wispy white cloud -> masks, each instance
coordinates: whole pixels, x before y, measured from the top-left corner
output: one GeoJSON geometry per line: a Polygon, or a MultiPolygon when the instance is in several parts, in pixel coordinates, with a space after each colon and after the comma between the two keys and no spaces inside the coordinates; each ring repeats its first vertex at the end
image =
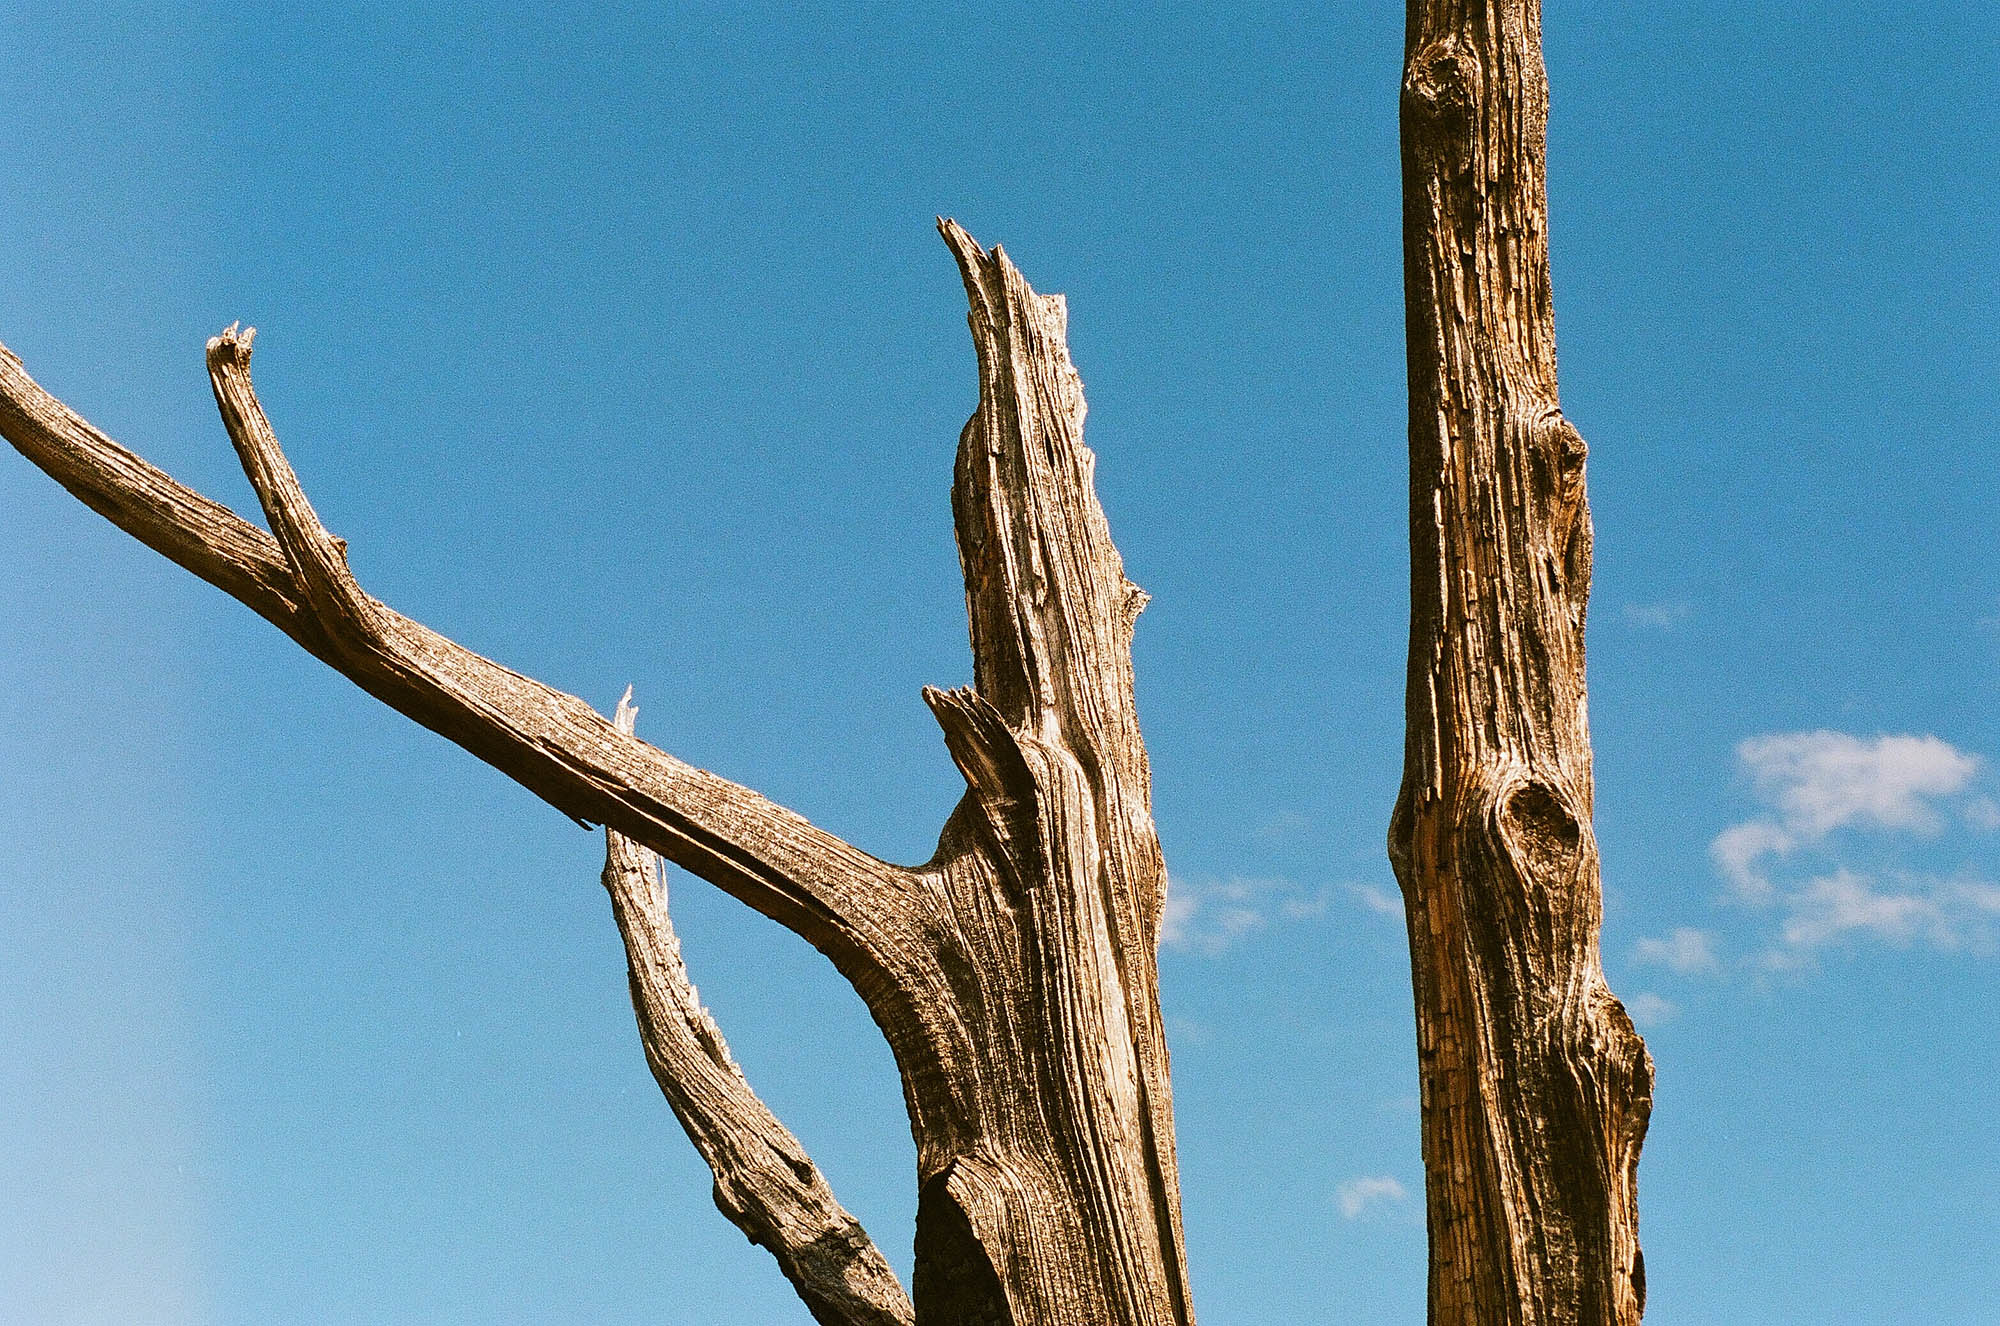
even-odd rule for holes
{"type": "Polygon", "coordinates": [[[1344,1219],[1357,1220],[1371,1210],[1385,1205],[1402,1203],[1407,1197],[1407,1192],[1399,1181],[1389,1176],[1357,1177],[1338,1186],[1337,1201],[1344,1219]]]}
{"type": "Polygon", "coordinates": [[[1626,621],[1634,625],[1662,631],[1672,630],[1690,617],[1693,609],[1687,602],[1677,600],[1651,603],[1625,603],[1622,607],[1622,614],[1626,621]]]}
{"type": "Polygon", "coordinates": [[[1654,992],[1641,992],[1626,1002],[1626,1008],[1634,1022],[1643,1027],[1657,1026],[1672,1020],[1678,1013],[1678,1006],[1654,992]]]}
{"type": "MultiPolygon", "coordinates": [[[[1945,949],[1990,947],[2000,907],[2000,889],[1973,876],[1928,874],[1908,869],[1900,847],[1888,861],[1881,860],[1884,843],[1938,838],[1954,821],[1982,830],[1990,820],[2000,828],[2000,807],[1974,789],[1984,761],[1934,736],[1894,735],[1863,738],[1827,730],[1756,737],[1739,744],[1737,755],[1765,812],[1726,828],[1711,844],[1711,855],[1739,902],[1778,913],[1778,930],[1760,965],[1773,970],[1802,968],[1831,946],[1864,942],[1945,949]],[[1873,870],[1854,863],[1864,847],[1874,848],[1873,870]]],[[[1676,957],[1699,960],[1692,945],[1683,954],[1668,941],[1642,941],[1634,956],[1672,966],[1676,957]]]]}
{"type": "Polygon", "coordinates": [[[1679,927],[1668,936],[1641,938],[1635,946],[1634,959],[1639,962],[1662,965],[1681,975],[1700,975],[1717,971],[1720,965],[1715,952],[1714,936],[1709,932],[1689,927],[1679,927]]]}
{"type": "Polygon", "coordinates": [[[1781,902],[1784,917],[1775,946],[1763,956],[1763,964],[1771,970],[1789,970],[1809,965],[1822,949],[1867,940],[1902,948],[1921,946],[1943,951],[1968,950],[1988,953],[1995,948],[1996,926],[2000,926],[2000,886],[1970,877],[1940,877],[1903,873],[1886,887],[1873,877],[1840,867],[1788,892],[1781,902]]]}
{"type": "Polygon", "coordinates": [[[1233,877],[1221,880],[1170,876],[1163,917],[1162,944],[1178,951],[1212,957],[1222,954],[1246,938],[1270,927],[1274,921],[1302,921],[1323,915],[1329,907],[1326,891],[1309,892],[1282,878],[1233,877]]]}
{"type": "Polygon", "coordinates": [[[1963,791],[1978,771],[1981,761],[1934,736],[1887,735],[1865,740],[1841,732],[1823,731],[1769,735],[1745,740],[1738,748],[1739,758],[1752,774],[1761,795],[1778,808],[1788,829],[1816,837],[1842,825],[1858,822],[1888,829],[1935,831],[1941,823],[1934,801],[1963,791]]]}
{"type": "Polygon", "coordinates": [[[2000,919],[2000,886],[1982,880],[1962,879],[1953,881],[1947,889],[1949,896],[1971,912],[2000,919]]]}
{"type": "Polygon", "coordinates": [[[1716,863],[1745,901],[1769,902],[1776,893],[1765,863],[1824,841],[1832,832],[1849,826],[1935,835],[1945,822],[1940,803],[1964,794],[1981,768],[1981,760],[1934,736],[1890,735],[1868,739],[1826,730],[1754,737],[1739,744],[1736,755],[1769,813],[1728,827],[1710,845],[1716,863]]]}
{"type": "Polygon", "coordinates": [[[1848,935],[1866,935],[1901,946],[1923,937],[1942,947],[1952,946],[1952,929],[1937,898],[1910,892],[1879,891],[1872,880],[1841,867],[1830,875],[1813,879],[1786,899],[1787,916],[1780,935],[1785,946],[1795,952],[1809,951],[1848,935]]]}
{"type": "Polygon", "coordinates": [[[1283,810],[1272,815],[1252,831],[1255,837],[1269,842],[1307,835],[1315,829],[1315,823],[1311,818],[1297,811],[1283,810]]]}
{"type": "Polygon", "coordinates": [[[1742,899],[1752,902],[1768,902],[1776,890],[1765,870],[1765,857],[1787,855],[1799,845],[1799,840],[1770,819],[1754,819],[1727,827],[1710,845],[1711,857],[1742,899]]]}
{"type": "Polygon", "coordinates": [[[1379,915],[1400,920],[1405,916],[1405,908],[1400,894],[1370,885],[1349,885],[1349,891],[1366,909],[1379,915]]]}
{"type": "Polygon", "coordinates": [[[1330,901],[1328,895],[1323,891],[1312,895],[1299,894],[1282,898],[1277,907],[1281,917],[1287,920],[1305,920],[1323,916],[1329,911],[1330,901]]]}

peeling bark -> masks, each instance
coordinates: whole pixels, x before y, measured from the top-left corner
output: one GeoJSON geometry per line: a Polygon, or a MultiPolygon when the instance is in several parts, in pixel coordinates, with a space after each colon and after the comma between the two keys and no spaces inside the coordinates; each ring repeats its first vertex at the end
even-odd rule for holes
{"type": "Polygon", "coordinates": [[[723,1209],[773,1251],[823,1321],[898,1320],[893,1277],[778,1122],[753,1101],[687,986],[663,903],[645,884],[646,851],[657,852],[802,935],[827,955],[861,995],[895,1052],[919,1156],[914,1318],[925,1326],[1185,1326],[1191,1324],[1156,956],[1166,885],[1133,697],[1130,644],[1144,595],[1126,579],[1095,492],[1080,383],[1068,357],[1063,300],[1035,293],[1004,255],[939,222],[964,278],[979,369],[979,408],[961,436],[953,498],[971,629],[973,685],[924,693],[968,789],[928,864],[904,868],[875,859],[750,791],[659,752],[575,699],[478,656],[368,596],[308,501],[250,384],[251,333],[229,330],[208,346],[217,406],[272,530],[259,530],[121,448],[50,396],[0,346],[0,431],[22,454],[128,533],[245,603],[364,690],[492,764],[567,814],[611,830],[607,876],[632,968],[635,1004],[660,1086],[715,1169],[723,1209]]]}
{"type": "Polygon", "coordinates": [[[1651,1104],[1652,1061],[1603,974],[1598,945],[1602,906],[1585,693],[1584,624],[1592,548],[1581,435],[1560,413],[1548,261],[1545,156],[1547,100],[1538,0],[1411,0],[1402,99],[1405,260],[1410,409],[1412,610],[1405,775],[1390,830],[1390,854],[1406,899],[1418,1027],[1430,1258],[1430,1320],[1437,1326],[1633,1326],[1644,1308],[1644,1272],[1637,1239],[1636,1168],[1651,1104]]]}

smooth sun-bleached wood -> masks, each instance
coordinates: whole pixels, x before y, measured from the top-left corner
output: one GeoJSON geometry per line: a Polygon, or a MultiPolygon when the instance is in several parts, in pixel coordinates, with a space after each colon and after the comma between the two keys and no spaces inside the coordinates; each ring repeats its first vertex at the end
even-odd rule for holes
{"type": "Polygon", "coordinates": [[[1634,1326],[1644,1309],[1644,1271],[1637,1238],[1636,1167],[1651,1105],[1652,1064],[1623,1007],[1606,986],[1598,949],[1602,907],[1585,690],[1584,624],[1592,548],[1581,435],[1560,413],[1548,258],[1545,147],[1548,96],[1537,0],[1410,0],[1401,111],[1410,422],[1411,623],[1405,773],[1390,831],[1390,854],[1406,900],[1418,1027],[1433,1326],[1634,1326]]]}
{"type": "MultiPolygon", "coordinates": [[[[268,534],[169,479],[50,398],[0,347],[0,434],[83,501],[148,545],[244,602],[366,691],[471,751],[566,812],[664,856],[798,932],[828,955],[861,995],[894,1051],[918,1151],[915,1304],[918,1326],[1187,1326],[1191,1324],[1156,954],[1166,884],[1133,694],[1130,641],[1145,596],[1126,579],[1097,497],[1061,297],[1038,295],[999,249],[984,250],[951,221],[938,223],[963,277],[979,371],[979,405],[960,438],[952,499],[971,628],[973,685],[924,693],[967,788],[929,864],[907,869],[876,860],[741,787],[672,759],[571,698],[466,650],[367,596],[306,498],[249,383],[250,334],[224,333],[209,348],[210,378],[225,425],[274,532],[268,534]]],[[[664,937],[654,935],[640,961],[665,960],[664,937]]]]}
{"type": "MultiPolygon", "coordinates": [[[[646,1058],[665,1099],[714,1176],[715,1204],[749,1239],[770,1252],[821,1326],[910,1326],[915,1317],[911,1302],[890,1266],[856,1219],[842,1207],[800,1143],[753,1091],[689,978],[669,910],[668,893],[654,853],[607,827],[603,879],[627,953],[630,990],[646,1058]]],[[[612,720],[619,731],[633,733],[637,715],[629,687],[612,720]]]]}

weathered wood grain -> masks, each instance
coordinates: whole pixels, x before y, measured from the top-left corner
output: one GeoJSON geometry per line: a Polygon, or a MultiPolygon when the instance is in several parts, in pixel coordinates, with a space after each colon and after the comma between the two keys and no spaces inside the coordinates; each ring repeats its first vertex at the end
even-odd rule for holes
{"type": "Polygon", "coordinates": [[[1584,484],[1585,443],[1559,409],[1548,255],[1544,140],[1548,108],[1538,0],[1410,0],[1401,110],[1410,428],[1411,623],[1405,773],[1390,832],[1390,853],[1405,894],[1417,1009],[1433,1326],[1632,1326],[1644,1308],[1644,1275],[1637,1237],[1635,1171],[1651,1104],[1652,1064],[1623,1007],[1606,986],[1599,954],[1601,899],[1585,689],[1584,627],[1592,537],[1584,484]]]}
{"type": "Polygon", "coordinates": [[[907,868],[879,861],[749,791],[656,750],[581,702],[478,656],[368,596],[307,498],[250,383],[251,333],[231,329],[209,344],[209,376],[224,423],[271,527],[269,534],[176,483],[84,422],[46,392],[0,346],[0,431],[21,453],[125,531],[246,604],[363,689],[490,763],[574,818],[605,824],[610,844],[606,880],[627,945],[636,1005],[655,1076],[714,1171],[723,1209],[772,1251],[822,1321],[904,1321],[894,1278],[776,1120],[754,1102],[688,988],[663,899],[646,875],[654,851],[794,930],[823,951],[859,992],[895,1052],[919,1157],[914,1319],[925,1326],[1186,1326],[1191,1323],[1156,959],[1166,883],[1133,696],[1130,644],[1144,595],[1126,579],[1095,493],[1081,387],[1068,355],[1063,300],[1035,293],[1007,257],[940,221],[965,283],[979,371],[979,407],[960,438],[953,499],[972,637],[972,686],[924,693],[968,789],[929,863],[907,868]]]}
{"type": "MultiPolygon", "coordinates": [[[[669,911],[668,894],[655,854],[608,828],[603,879],[627,953],[631,994],[647,1061],[671,1109],[713,1174],[715,1204],[749,1239],[770,1252],[821,1326],[908,1326],[915,1318],[910,1299],[873,1241],[837,1199],[799,1141],[753,1091],[687,974],[669,911]]],[[[620,732],[633,733],[637,715],[629,687],[613,718],[620,732]]]]}

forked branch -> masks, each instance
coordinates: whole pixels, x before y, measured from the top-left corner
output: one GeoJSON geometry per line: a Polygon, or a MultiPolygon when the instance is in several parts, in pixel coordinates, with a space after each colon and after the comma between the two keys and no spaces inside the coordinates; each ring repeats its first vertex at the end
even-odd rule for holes
{"type": "MultiPolygon", "coordinates": [[[[915,1319],[910,1300],[890,1266],[858,1222],[842,1207],[798,1140],[758,1098],[736,1063],[688,977],[669,913],[667,892],[653,852],[609,828],[603,879],[628,956],[632,998],[648,1063],[674,1114],[713,1173],[716,1205],[750,1240],[770,1251],[817,1321],[827,1326],[907,1326],[915,1319]]],[[[619,731],[631,734],[637,713],[629,688],[613,719],[619,731]]]]}
{"type": "Polygon", "coordinates": [[[347,567],[344,541],[335,538],[324,528],[281,449],[250,381],[250,360],[255,331],[233,326],[207,343],[208,370],[220,414],[243,469],[257,495],[272,532],[286,556],[306,601],[337,652],[352,648],[362,652],[386,634],[379,607],[362,590],[347,567]]]}
{"type": "Polygon", "coordinates": [[[619,730],[584,702],[487,660],[366,595],[347,568],[344,545],[321,525],[279,445],[249,379],[251,333],[232,330],[210,342],[208,367],[222,419],[276,535],[259,530],[220,505],[182,486],[84,421],[35,383],[13,355],[0,345],[0,431],[25,457],[127,533],[238,599],[376,698],[471,751],[572,817],[613,827],[789,927],[828,954],[850,978],[865,984],[910,942],[915,889],[909,872],[868,855],[737,784],[684,763],[619,730]]]}

